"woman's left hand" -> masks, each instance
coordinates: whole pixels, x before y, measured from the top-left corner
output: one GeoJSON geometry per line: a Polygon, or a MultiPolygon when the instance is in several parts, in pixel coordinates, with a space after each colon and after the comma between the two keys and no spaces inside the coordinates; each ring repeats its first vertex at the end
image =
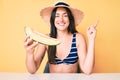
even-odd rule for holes
{"type": "Polygon", "coordinates": [[[95,24],[88,27],[87,32],[88,40],[94,40],[96,35],[96,27],[98,23],[98,22],[97,20],[95,24]]]}

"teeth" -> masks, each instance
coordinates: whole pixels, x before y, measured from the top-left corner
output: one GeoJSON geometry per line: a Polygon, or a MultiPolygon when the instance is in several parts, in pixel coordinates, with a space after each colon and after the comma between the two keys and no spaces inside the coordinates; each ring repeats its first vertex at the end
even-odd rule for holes
{"type": "Polygon", "coordinates": [[[64,23],[59,23],[60,26],[64,26],[64,23]]]}

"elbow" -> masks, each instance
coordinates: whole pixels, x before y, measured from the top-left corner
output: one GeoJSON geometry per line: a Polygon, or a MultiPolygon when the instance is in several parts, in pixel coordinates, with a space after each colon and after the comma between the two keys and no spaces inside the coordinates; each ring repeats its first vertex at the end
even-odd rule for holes
{"type": "Polygon", "coordinates": [[[31,74],[35,74],[35,72],[27,71],[31,74]]]}
{"type": "Polygon", "coordinates": [[[29,70],[27,71],[31,74],[35,74],[36,72],[36,70],[27,69],[29,70]]]}
{"type": "Polygon", "coordinates": [[[92,74],[92,71],[88,71],[84,72],[86,75],[88,75],[92,74]]]}
{"type": "Polygon", "coordinates": [[[27,72],[31,74],[35,74],[37,70],[35,67],[31,67],[27,66],[27,72]]]}
{"type": "Polygon", "coordinates": [[[82,69],[83,73],[88,75],[92,74],[93,68],[94,67],[83,67],[82,69]]]}
{"type": "Polygon", "coordinates": [[[83,73],[88,75],[92,74],[92,70],[85,69],[87,70],[83,70],[83,73]]]}

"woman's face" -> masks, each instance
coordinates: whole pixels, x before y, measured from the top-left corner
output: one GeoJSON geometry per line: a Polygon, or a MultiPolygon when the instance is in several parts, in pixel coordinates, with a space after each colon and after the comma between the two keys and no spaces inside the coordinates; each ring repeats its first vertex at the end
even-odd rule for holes
{"type": "Polygon", "coordinates": [[[54,23],[57,29],[60,30],[67,30],[67,29],[69,25],[69,20],[68,15],[65,9],[66,8],[57,8],[56,14],[55,17],[55,22],[54,23]]]}

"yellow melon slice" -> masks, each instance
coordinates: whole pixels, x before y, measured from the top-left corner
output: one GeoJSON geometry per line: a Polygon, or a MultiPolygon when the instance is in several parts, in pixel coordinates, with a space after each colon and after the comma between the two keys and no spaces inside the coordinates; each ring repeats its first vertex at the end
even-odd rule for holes
{"type": "Polygon", "coordinates": [[[25,27],[25,31],[26,35],[30,36],[30,38],[42,44],[48,45],[51,46],[49,45],[53,46],[51,45],[56,45],[60,44],[60,41],[54,38],[52,38],[46,35],[39,32],[33,30],[29,27],[25,27]]]}

